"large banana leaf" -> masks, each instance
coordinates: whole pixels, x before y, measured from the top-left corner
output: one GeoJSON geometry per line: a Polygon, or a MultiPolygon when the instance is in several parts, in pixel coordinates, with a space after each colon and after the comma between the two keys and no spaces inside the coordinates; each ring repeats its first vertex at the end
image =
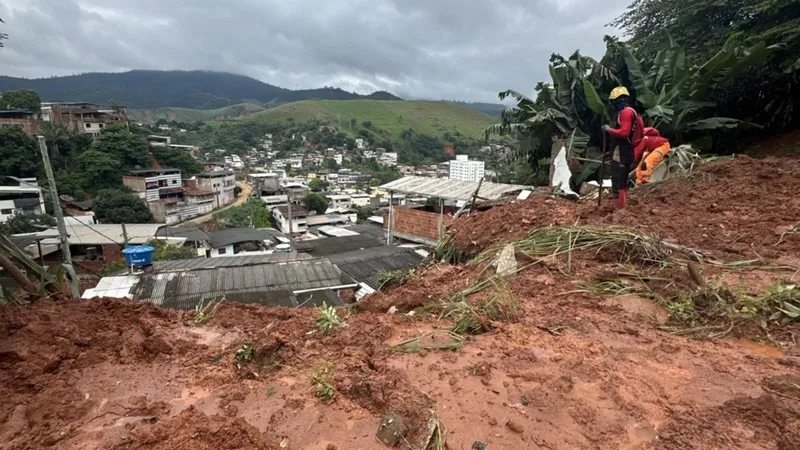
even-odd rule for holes
{"type": "Polygon", "coordinates": [[[585,79],[583,80],[584,94],[589,108],[597,115],[602,117],[606,122],[610,122],[610,116],[605,104],[590,81],[591,80],[585,79]]]}
{"type": "Polygon", "coordinates": [[[655,95],[648,86],[647,77],[639,61],[627,47],[622,46],[622,50],[627,67],[629,76],[636,92],[636,99],[648,109],[654,107],[657,99],[655,95]]]}

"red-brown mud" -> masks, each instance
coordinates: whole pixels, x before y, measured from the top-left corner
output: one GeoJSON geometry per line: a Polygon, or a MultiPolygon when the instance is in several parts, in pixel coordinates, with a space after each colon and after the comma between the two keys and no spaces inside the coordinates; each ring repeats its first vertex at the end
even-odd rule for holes
{"type": "MultiPolygon", "coordinates": [[[[620,271],[613,263],[591,255],[576,256],[570,274],[539,264],[510,277],[506,285],[519,304],[518,321],[492,323],[488,333],[468,337],[460,350],[401,353],[391,345],[453,324],[433,314],[403,314],[455,294],[483,277],[483,266],[432,265],[404,285],[366,299],[354,310],[338,310],[346,325],[325,336],[315,329],[316,310],[271,308],[225,303],[207,325],[189,326],[191,314],[123,300],[39,301],[24,307],[0,307],[0,440],[4,449],[371,449],[384,448],[374,437],[384,416],[394,413],[409,431],[404,438],[417,449],[428,436],[434,413],[440,419],[450,449],[469,449],[478,440],[492,449],[800,449],[800,394],[797,390],[800,355],[796,347],[778,348],[740,339],[694,340],[657,330],[665,311],[645,298],[615,298],[576,292],[575,280],[620,271]],[[319,365],[329,363],[334,397],[328,401],[316,397],[311,375],[319,365]],[[252,359],[236,361],[236,351],[252,345],[252,359]]],[[[797,222],[798,165],[780,158],[738,159],[699,167],[691,180],[671,180],[656,189],[635,193],[629,209],[622,211],[542,197],[495,208],[456,221],[452,226],[457,241],[471,253],[525,235],[531,228],[552,224],[605,223],[638,228],[725,259],[750,259],[754,256],[790,262],[800,251],[798,236],[788,236],[778,245],[779,229],[797,222]]],[[[740,275],[760,288],[778,279],[791,280],[792,272],[756,272],[740,275]]],[[[688,275],[673,268],[661,275],[689,284],[688,275]]]]}

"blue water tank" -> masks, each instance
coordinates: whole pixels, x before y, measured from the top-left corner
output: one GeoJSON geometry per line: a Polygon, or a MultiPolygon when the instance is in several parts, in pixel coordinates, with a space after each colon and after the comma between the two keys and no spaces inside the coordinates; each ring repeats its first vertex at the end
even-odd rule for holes
{"type": "Polygon", "coordinates": [[[143,245],[141,246],[133,246],[126,248],[122,251],[125,257],[127,266],[142,267],[152,265],[152,258],[154,250],[152,246],[143,245]]]}

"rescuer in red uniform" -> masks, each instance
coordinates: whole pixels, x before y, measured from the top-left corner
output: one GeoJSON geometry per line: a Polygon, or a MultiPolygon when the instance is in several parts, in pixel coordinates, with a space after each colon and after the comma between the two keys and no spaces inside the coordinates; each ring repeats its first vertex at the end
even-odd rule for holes
{"type": "Polygon", "coordinates": [[[636,161],[634,151],[641,143],[644,131],[644,122],[642,118],[628,103],[630,95],[626,87],[620,86],[612,91],[609,98],[612,107],[617,113],[616,123],[618,127],[614,128],[608,125],[603,125],[603,131],[611,136],[611,147],[613,151],[611,163],[612,192],[617,199],[617,208],[624,208],[626,203],[629,174],[636,161]]]}

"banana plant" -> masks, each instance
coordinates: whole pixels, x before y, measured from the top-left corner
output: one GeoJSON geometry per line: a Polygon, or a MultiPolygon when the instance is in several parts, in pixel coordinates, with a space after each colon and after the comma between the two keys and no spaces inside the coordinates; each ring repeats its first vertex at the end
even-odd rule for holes
{"type": "Polygon", "coordinates": [[[761,61],[780,46],[767,47],[762,41],[748,48],[735,45],[737,36],[733,36],[716,55],[704,64],[697,66],[687,67],[685,51],[671,40],[658,52],[645,71],[643,62],[638,59],[625,44],[607,41],[608,52],[620,52],[637,101],[646,108],[645,119],[649,125],[660,129],[662,134],[678,136],[690,131],[705,131],[721,129],[759,127],[754,124],[727,117],[713,117],[697,118],[702,116],[701,110],[715,107],[715,103],[706,101],[711,91],[716,85],[728,82],[744,70],[761,61]]]}

